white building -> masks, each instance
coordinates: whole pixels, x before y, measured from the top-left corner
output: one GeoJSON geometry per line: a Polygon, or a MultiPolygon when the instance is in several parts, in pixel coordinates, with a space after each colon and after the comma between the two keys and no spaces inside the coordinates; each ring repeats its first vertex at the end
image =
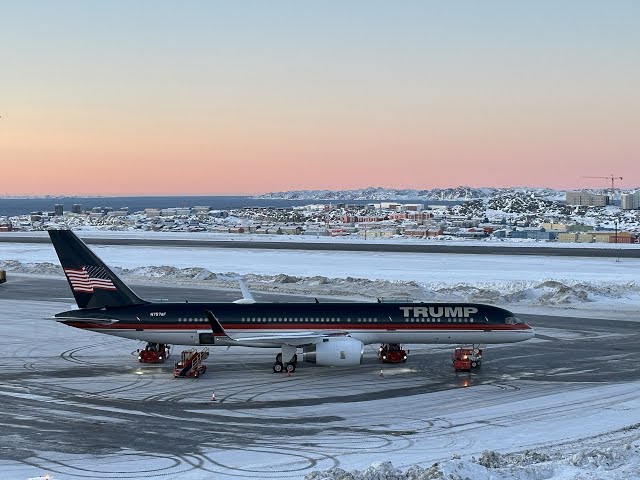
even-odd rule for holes
{"type": "Polygon", "coordinates": [[[640,209],[640,190],[630,194],[622,194],[621,199],[621,208],[624,210],[635,210],[640,209]]]}
{"type": "Polygon", "coordinates": [[[609,195],[605,195],[593,194],[585,192],[566,192],[566,204],[569,205],[592,206],[605,206],[611,204],[609,195]]]}

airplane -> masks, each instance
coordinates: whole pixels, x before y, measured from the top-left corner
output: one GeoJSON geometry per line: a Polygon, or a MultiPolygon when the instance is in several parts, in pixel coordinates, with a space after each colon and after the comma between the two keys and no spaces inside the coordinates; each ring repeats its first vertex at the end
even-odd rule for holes
{"type": "Polygon", "coordinates": [[[70,230],[49,230],[50,237],[79,308],[56,314],[54,318],[60,323],[81,329],[159,344],[207,346],[213,345],[276,348],[280,350],[273,365],[273,372],[294,372],[298,360],[297,351],[301,350],[305,361],[326,366],[352,366],[361,364],[366,344],[486,344],[519,342],[534,338],[534,330],[508,310],[490,305],[475,303],[346,302],[284,302],[278,303],[256,302],[241,283],[244,298],[236,302],[222,303],[187,302],[183,303],[151,302],[140,298],[70,230]]]}

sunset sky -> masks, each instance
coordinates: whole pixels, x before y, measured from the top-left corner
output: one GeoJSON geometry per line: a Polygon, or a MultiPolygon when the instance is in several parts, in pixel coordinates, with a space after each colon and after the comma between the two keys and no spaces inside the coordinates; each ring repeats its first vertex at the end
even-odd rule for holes
{"type": "Polygon", "coordinates": [[[640,186],[640,1],[558,0],[360,1],[65,1],[0,1],[0,195],[79,194],[247,194],[297,189],[342,189],[372,186],[423,188],[458,186],[546,186],[560,188],[607,187],[607,181],[581,178],[614,174],[625,178],[620,187],[640,186]]]}

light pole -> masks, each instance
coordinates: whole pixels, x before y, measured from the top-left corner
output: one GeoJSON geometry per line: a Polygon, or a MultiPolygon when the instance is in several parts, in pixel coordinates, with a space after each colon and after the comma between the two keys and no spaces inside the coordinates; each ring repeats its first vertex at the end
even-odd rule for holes
{"type": "Polygon", "coordinates": [[[615,230],[615,242],[617,245],[618,241],[618,220],[614,220],[615,230]]]}

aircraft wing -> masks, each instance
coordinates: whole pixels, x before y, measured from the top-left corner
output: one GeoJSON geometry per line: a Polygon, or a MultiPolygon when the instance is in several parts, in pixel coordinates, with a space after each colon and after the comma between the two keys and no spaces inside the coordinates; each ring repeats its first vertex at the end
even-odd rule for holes
{"type": "Polygon", "coordinates": [[[263,345],[266,343],[272,343],[276,346],[280,346],[284,344],[299,347],[313,344],[321,342],[323,338],[327,338],[331,336],[344,336],[345,334],[332,335],[309,332],[306,336],[298,333],[289,335],[285,334],[275,334],[271,336],[267,335],[256,337],[245,337],[229,336],[229,338],[244,345],[249,345],[253,343],[263,345]]]}
{"type": "Polygon", "coordinates": [[[258,344],[273,343],[276,347],[284,344],[298,347],[318,343],[324,338],[339,336],[345,336],[348,334],[341,332],[324,333],[308,332],[303,332],[287,333],[246,337],[231,335],[226,331],[219,321],[211,311],[207,311],[207,317],[211,326],[213,333],[223,335],[234,341],[246,345],[254,343],[258,344]]]}

